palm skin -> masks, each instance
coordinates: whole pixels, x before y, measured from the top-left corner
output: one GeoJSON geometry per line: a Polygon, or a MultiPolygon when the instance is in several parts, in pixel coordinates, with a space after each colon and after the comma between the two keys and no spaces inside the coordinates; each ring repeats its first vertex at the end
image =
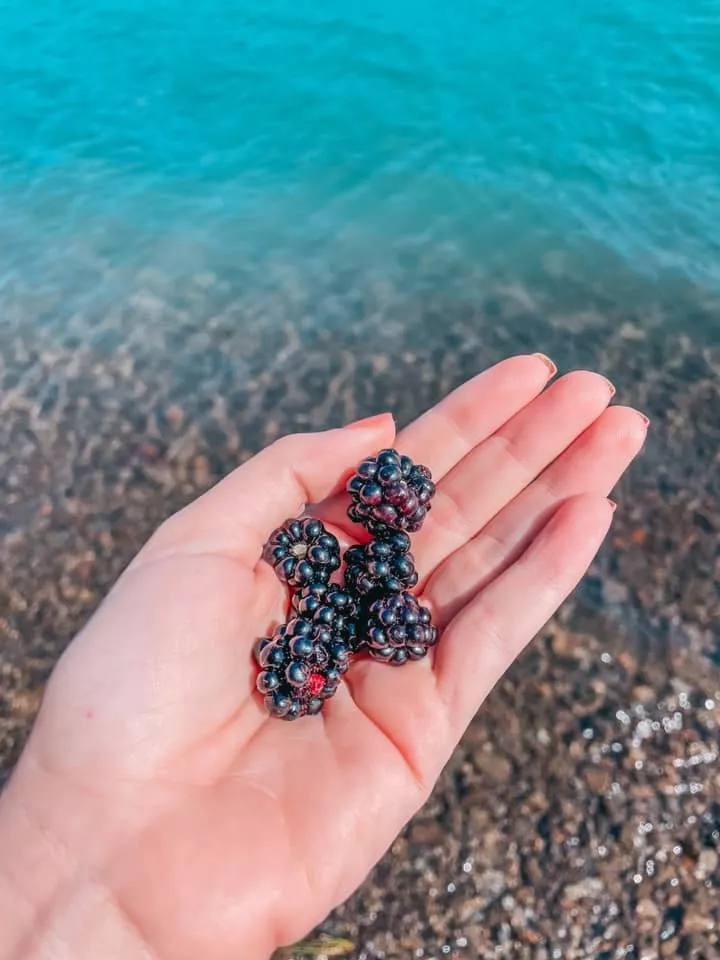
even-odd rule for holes
{"type": "Polygon", "coordinates": [[[633,409],[607,405],[613,392],[602,376],[584,372],[569,374],[545,389],[551,371],[542,356],[521,356],[505,361],[464,385],[396,437],[389,414],[331,433],[290,437],[261,453],[163,525],[132,562],[92,620],[69,647],[51,678],[35,730],[0,805],[0,837],[7,837],[5,874],[0,868],[0,920],[12,914],[15,923],[0,927],[0,958],[58,956],[225,960],[266,958],[276,946],[296,940],[354,890],[428,794],[461,734],[495,682],[581,577],[607,531],[613,509],[605,496],[643,444],[647,421],[633,409]],[[431,468],[439,486],[433,511],[412,545],[421,578],[420,593],[442,631],[439,646],[426,660],[399,669],[359,660],[323,714],[287,724],[268,718],[254,687],[253,643],[287,617],[288,593],[259,555],[271,529],[309,504],[345,545],[363,533],[343,518],[346,498],[337,495],[355,464],[366,455],[390,444],[431,468]]]}

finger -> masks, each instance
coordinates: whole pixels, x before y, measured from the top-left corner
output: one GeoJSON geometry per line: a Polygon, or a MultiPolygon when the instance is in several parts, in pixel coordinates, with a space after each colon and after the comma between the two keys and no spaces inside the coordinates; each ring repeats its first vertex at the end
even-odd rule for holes
{"type": "Polygon", "coordinates": [[[398,437],[398,445],[402,452],[430,468],[436,481],[441,479],[479,443],[492,434],[543,391],[548,379],[556,373],[556,366],[543,354],[513,356],[486,370],[459,387],[439,403],[402,430],[398,437]]]}
{"type": "Polygon", "coordinates": [[[439,483],[433,506],[422,530],[414,540],[413,549],[421,571],[430,572],[466,543],[564,451],[607,407],[614,390],[605,378],[595,373],[577,371],[562,377],[471,452],[439,483]]]}
{"type": "MultiPolygon", "coordinates": [[[[484,371],[452,392],[443,400],[401,431],[395,444],[400,451],[430,468],[437,482],[472,449],[541,393],[548,380],[557,371],[552,361],[540,354],[518,356],[507,359],[484,371]]],[[[339,497],[320,505],[315,512],[324,522],[351,529],[356,539],[364,537],[361,529],[346,519],[346,497],[339,497]]]]}
{"type": "Polygon", "coordinates": [[[256,562],[271,531],[289,517],[298,515],[305,505],[323,499],[341,489],[348,475],[359,460],[378,449],[393,444],[395,431],[391,414],[382,414],[343,428],[320,433],[289,435],[277,441],[230,474],[213,488],[164,523],[138,557],[147,563],[148,555],[176,551],[226,554],[252,564],[256,562]]]}
{"type": "Polygon", "coordinates": [[[592,495],[584,495],[564,502],[522,555],[510,568],[466,605],[445,630],[436,651],[435,666],[439,691],[451,717],[451,725],[458,733],[463,730],[494,685],[529,641],[552,615],[582,577],[604,539],[611,521],[613,506],[607,499],[592,495]]]}
{"type": "Polygon", "coordinates": [[[439,566],[424,586],[424,593],[431,603],[439,626],[449,622],[468,600],[508,566],[536,534],[560,502],[583,493],[607,495],[644,444],[648,425],[643,415],[628,407],[610,407],[543,473],[484,527],[477,535],[439,566]]]}

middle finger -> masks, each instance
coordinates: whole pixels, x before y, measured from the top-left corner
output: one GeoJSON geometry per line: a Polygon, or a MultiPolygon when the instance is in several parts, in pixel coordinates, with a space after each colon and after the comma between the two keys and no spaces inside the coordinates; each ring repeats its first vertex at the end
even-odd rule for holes
{"type": "Polygon", "coordinates": [[[648,422],[646,416],[631,408],[614,405],[607,410],[531,484],[471,540],[436,569],[423,588],[424,598],[430,601],[436,623],[441,629],[467,603],[516,559],[548,521],[548,517],[566,500],[585,494],[607,495],[641,449],[645,440],[648,422]]]}
{"type": "Polygon", "coordinates": [[[612,385],[601,375],[584,371],[576,371],[561,378],[462,459],[439,483],[432,509],[422,529],[413,540],[413,549],[421,575],[426,576],[470,539],[496,514],[542,472],[554,460],[605,410],[614,392],[612,385]]]}

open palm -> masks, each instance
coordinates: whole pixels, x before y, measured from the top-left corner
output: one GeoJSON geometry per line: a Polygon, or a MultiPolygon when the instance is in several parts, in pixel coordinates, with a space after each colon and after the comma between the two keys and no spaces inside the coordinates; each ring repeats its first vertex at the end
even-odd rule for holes
{"type": "Polygon", "coordinates": [[[84,881],[94,884],[107,913],[97,937],[126,936],[128,952],[107,955],[203,960],[254,960],[299,937],[353,890],[426,798],[451,751],[492,686],[582,576],[607,531],[613,509],[605,497],[645,440],[646,420],[632,409],[608,405],[613,392],[604,377],[583,371],[569,374],[545,389],[550,371],[542,357],[522,356],[502,362],[464,385],[396,437],[389,414],[329,433],[288,437],[268,448],[163,525],[130,565],[93,619],[70,646],[52,677],[34,733],[4,801],[18,799],[52,839],[64,892],[47,896],[51,912],[66,912],[84,881]],[[259,555],[271,529],[308,506],[345,544],[363,536],[345,517],[344,481],[360,458],[392,444],[432,470],[439,489],[426,524],[413,541],[423,603],[431,607],[442,636],[431,657],[399,669],[359,659],[321,715],[286,724],[267,717],[254,688],[253,642],[287,617],[288,594],[259,555]]]}

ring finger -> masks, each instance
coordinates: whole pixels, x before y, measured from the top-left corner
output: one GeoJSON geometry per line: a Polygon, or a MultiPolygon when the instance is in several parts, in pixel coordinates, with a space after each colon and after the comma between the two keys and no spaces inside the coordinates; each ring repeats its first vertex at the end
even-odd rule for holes
{"type": "Polygon", "coordinates": [[[530,485],[487,524],[482,531],[440,565],[426,583],[423,592],[431,603],[439,627],[447,624],[467,602],[512,563],[547,521],[549,514],[563,501],[584,493],[607,495],[644,444],[647,430],[647,419],[633,409],[619,406],[607,410],[550,466],[530,485]]]}

